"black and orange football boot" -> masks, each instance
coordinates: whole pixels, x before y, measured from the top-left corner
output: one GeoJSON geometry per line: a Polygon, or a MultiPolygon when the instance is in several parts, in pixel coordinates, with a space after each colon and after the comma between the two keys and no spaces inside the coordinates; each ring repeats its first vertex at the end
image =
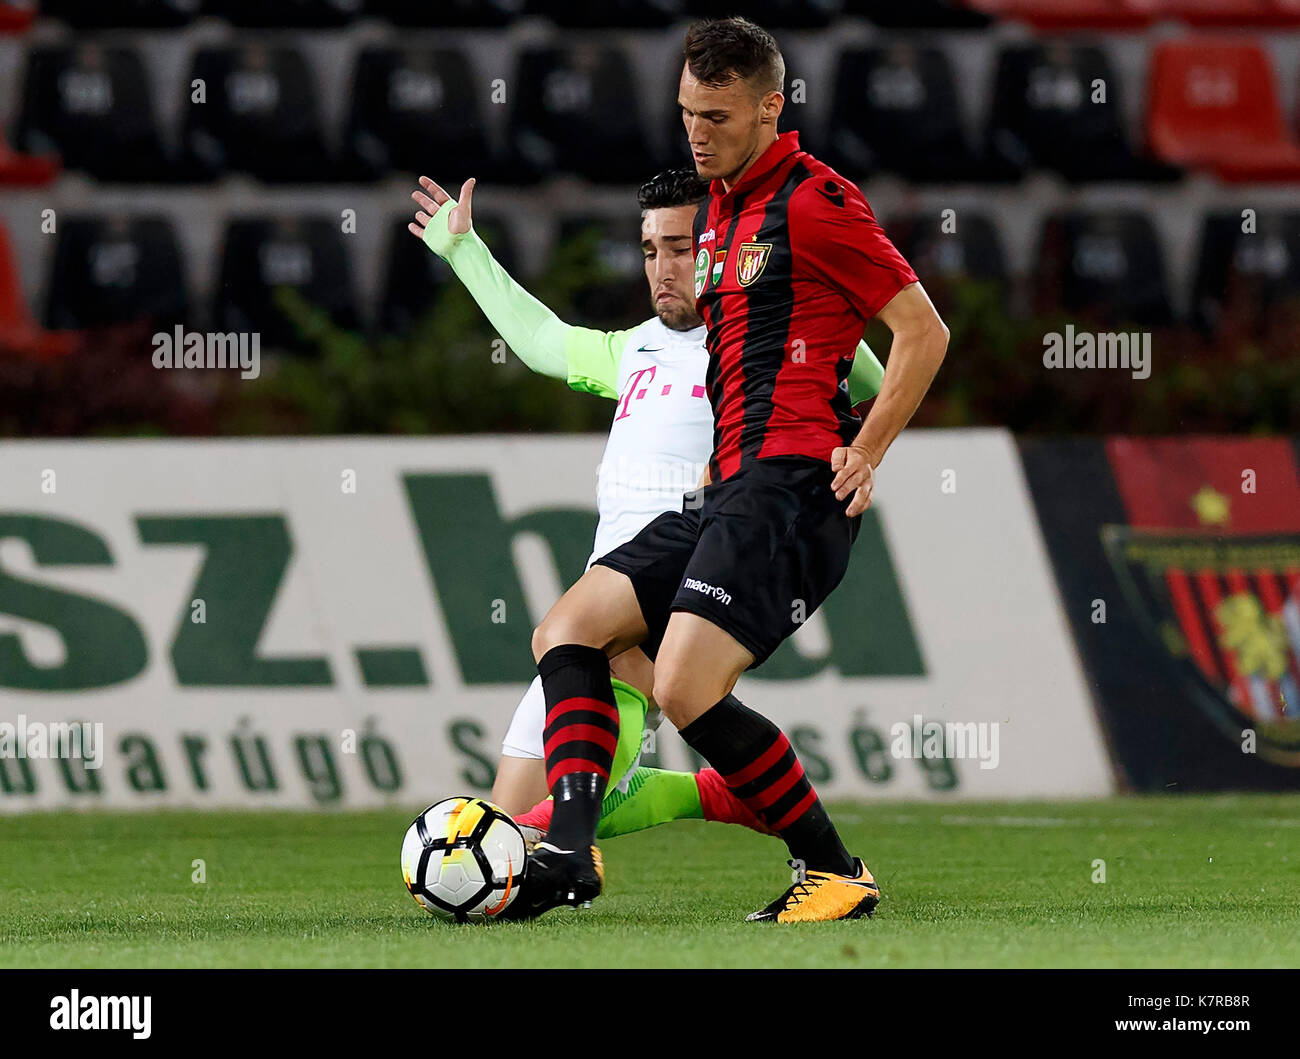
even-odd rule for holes
{"type": "Polygon", "coordinates": [[[763,909],[747,916],[746,920],[752,922],[804,922],[854,919],[871,916],[880,899],[879,887],[861,859],[855,858],[858,874],[851,876],[810,870],[805,872],[782,896],[763,909]]]}
{"type": "Polygon", "coordinates": [[[593,844],[587,850],[563,851],[542,839],[529,854],[524,879],[517,897],[496,919],[517,921],[533,919],[560,905],[577,906],[587,904],[602,893],[604,881],[603,860],[599,849],[593,844]]]}

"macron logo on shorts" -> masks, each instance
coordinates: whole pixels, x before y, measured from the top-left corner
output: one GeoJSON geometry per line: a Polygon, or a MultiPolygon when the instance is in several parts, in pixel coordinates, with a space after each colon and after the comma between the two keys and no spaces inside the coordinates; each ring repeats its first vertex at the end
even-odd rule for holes
{"type": "Polygon", "coordinates": [[[713,586],[694,578],[684,578],[684,584],[685,588],[711,596],[724,604],[730,604],[732,597],[726,590],[718,586],[713,586]]]}

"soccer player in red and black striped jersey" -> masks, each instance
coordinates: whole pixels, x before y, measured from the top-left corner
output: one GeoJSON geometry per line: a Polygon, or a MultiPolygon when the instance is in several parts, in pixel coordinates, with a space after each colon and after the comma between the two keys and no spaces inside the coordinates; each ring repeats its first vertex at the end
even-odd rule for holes
{"type": "Polygon", "coordinates": [[[603,557],[557,602],[533,636],[547,706],[547,777],[555,802],[551,831],[530,862],[519,900],[534,914],[560,903],[578,904],[600,893],[603,880],[592,841],[618,727],[606,660],[638,643],[655,661],[653,696],[687,743],[717,770],[735,795],[788,844],[798,878],[780,898],[748,918],[761,921],[833,920],[871,914],[880,890],[862,860],[849,855],[783,732],[730,693],[741,672],[758,665],[821,604],[841,579],[874,485],[874,469],[919,405],[946,352],[948,333],[909,265],[886,238],[858,187],[799,148],[796,132],[778,134],[785,64],[771,36],[745,19],[735,18],[695,23],[687,34],[678,101],[698,174],[712,180],[710,198],[695,222],[695,295],[708,331],[708,390],[714,413],[714,447],[706,485],[686,496],[681,512],[661,514],[630,541],[603,557]],[[865,323],[878,316],[894,334],[882,387],[864,423],[853,410],[845,381],[865,323]]]}

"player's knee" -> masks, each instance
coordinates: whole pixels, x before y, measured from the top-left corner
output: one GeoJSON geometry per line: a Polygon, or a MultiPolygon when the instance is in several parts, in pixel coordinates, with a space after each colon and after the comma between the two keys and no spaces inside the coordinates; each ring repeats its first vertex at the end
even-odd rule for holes
{"type": "Polygon", "coordinates": [[[666,718],[678,728],[682,727],[702,711],[687,681],[680,676],[673,668],[660,667],[655,670],[654,683],[654,700],[666,718]]]}
{"type": "Polygon", "coordinates": [[[561,610],[552,610],[533,631],[532,646],[534,660],[539,661],[552,647],[574,643],[586,643],[585,632],[581,625],[561,610]]]}

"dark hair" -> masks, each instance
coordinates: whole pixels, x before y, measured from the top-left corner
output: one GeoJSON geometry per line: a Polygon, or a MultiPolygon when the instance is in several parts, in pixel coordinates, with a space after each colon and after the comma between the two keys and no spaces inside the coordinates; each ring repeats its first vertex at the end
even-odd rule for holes
{"type": "Polygon", "coordinates": [[[677,207],[695,204],[706,198],[709,192],[709,182],[699,176],[693,168],[681,168],[662,171],[639,187],[637,195],[638,203],[642,210],[677,207]]]}
{"type": "Polygon", "coordinates": [[[783,90],[785,67],[783,58],[774,38],[764,29],[741,17],[698,21],[691,25],[686,36],[683,49],[684,59],[691,72],[700,82],[711,87],[722,87],[737,79],[754,80],[761,93],[783,90]]]}

